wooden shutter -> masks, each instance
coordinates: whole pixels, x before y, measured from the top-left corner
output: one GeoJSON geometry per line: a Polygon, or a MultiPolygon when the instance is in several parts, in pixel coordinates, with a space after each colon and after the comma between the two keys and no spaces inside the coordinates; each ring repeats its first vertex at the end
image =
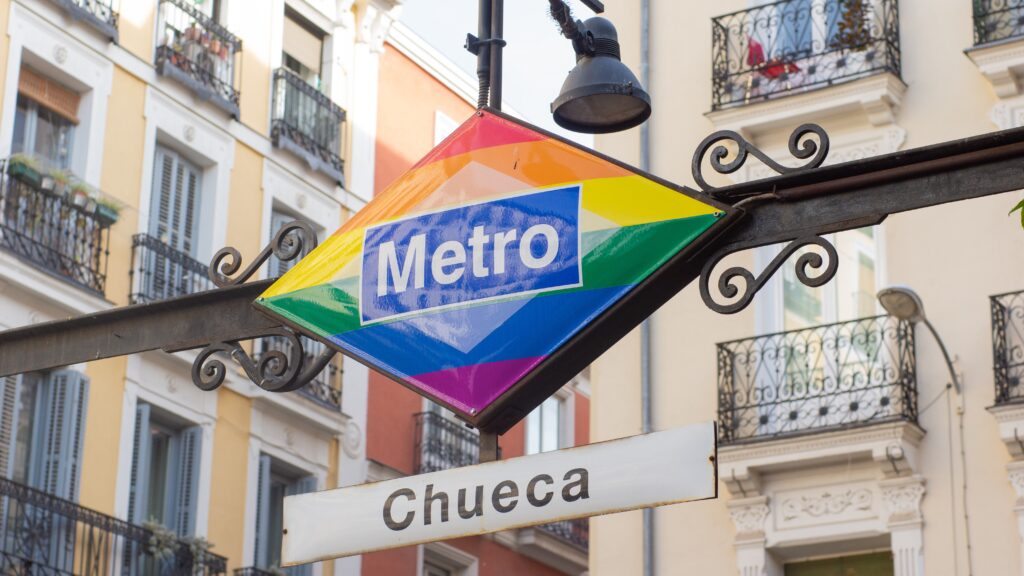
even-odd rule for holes
{"type": "Polygon", "coordinates": [[[257,493],[256,539],[254,565],[264,569],[269,568],[270,554],[269,548],[270,536],[269,532],[270,524],[269,520],[270,510],[271,458],[266,455],[260,455],[259,462],[257,493]]]}
{"type": "Polygon", "coordinates": [[[40,391],[33,431],[33,455],[29,478],[30,485],[62,498],[77,501],[79,489],[85,419],[89,379],[79,372],[65,369],[52,372],[40,391]]]}
{"type": "MultiPolygon", "coordinates": [[[[281,277],[299,260],[282,261],[275,256],[272,256],[269,272],[271,277],[281,277]]],[[[271,217],[271,240],[283,226],[297,219],[289,215],[277,211],[273,211],[271,217]]]]}
{"type": "Polygon", "coordinates": [[[168,521],[174,523],[174,529],[181,536],[191,536],[195,534],[196,523],[195,519],[198,503],[197,497],[203,432],[201,426],[193,426],[182,431],[180,437],[179,459],[177,468],[178,475],[175,512],[175,516],[168,521]]]}
{"type": "Polygon", "coordinates": [[[150,428],[150,416],[151,408],[149,404],[137,403],[136,410],[133,449],[131,468],[128,520],[140,524],[146,521],[148,498],[151,447],[150,428]]]}
{"type": "Polygon", "coordinates": [[[199,203],[201,196],[201,172],[199,168],[168,148],[158,147],[156,155],[151,213],[150,234],[174,248],[195,258],[199,203]]]}
{"type": "Polygon", "coordinates": [[[18,405],[20,396],[20,390],[22,383],[22,375],[17,375],[0,378],[0,477],[10,478],[13,472],[14,462],[17,444],[17,416],[20,410],[18,405]]]}

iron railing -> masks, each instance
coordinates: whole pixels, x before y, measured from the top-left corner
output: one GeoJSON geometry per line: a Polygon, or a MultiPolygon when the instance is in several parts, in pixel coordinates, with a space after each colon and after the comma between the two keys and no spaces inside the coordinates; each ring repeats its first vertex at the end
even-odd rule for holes
{"type": "Polygon", "coordinates": [[[720,438],[723,443],[761,440],[796,434],[897,420],[917,422],[916,360],[913,324],[887,316],[879,316],[717,344],[718,358],[720,438]]]}
{"type": "Polygon", "coordinates": [[[226,574],[226,558],[208,551],[196,553],[187,541],[180,540],[171,545],[162,544],[159,548],[152,532],[143,527],[83,507],[75,503],[0,477],[0,574],[19,576],[135,576],[213,576],[226,574]]]}
{"type": "Polygon", "coordinates": [[[113,0],[53,0],[56,4],[70,14],[72,18],[85,21],[102,32],[113,41],[117,42],[119,38],[118,27],[118,14],[113,8],[113,0]]]}
{"type": "Polygon", "coordinates": [[[1024,400],[1024,360],[1024,291],[991,296],[990,300],[992,316],[994,366],[997,405],[1024,400]]]}
{"type": "Polygon", "coordinates": [[[104,294],[109,252],[109,232],[110,222],[97,215],[83,195],[78,202],[69,194],[55,191],[53,179],[24,166],[0,162],[0,246],[45,271],[100,295],[104,294]]]}
{"type": "Polygon", "coordinates": [[[159,73],[174,77],[188,86],[203,98],[208,98],[236,117],[239,113],[239,91],[235,89],[235,73],[242,42],[225,28],[197,9],[192,2],[184,0],[160,0],[159,7],[158,46],[156,54],[156,66],[159,73]]]}
{"type": "Polygon", "coordinates": [[[479,460],[479,441],[477,432],[436,412],[423,412],[415,415],[414,473],[419,474],[478,464],[479,460]]]}
{"type": "Polygon", "coordinates": [[[826,86],[884,72],[900,75],[901,64],[897,0],[785,0],[716,17],[712,21],[712,38],[713,110],[826,86]]]}
{"type": "MultiPolygon", "coordinates": [[[[327,408],[340,411],[342,395],[341,378],[341,370],[336,360],[330,363],[312,380],[298,391],[302,395],[315,402],[327,408]]],[[[291,341],[283,337],[268,337],[260,340],[261,355],[271,351],[277,351],[289,356],[291,349],[291,341]]],[[[325,344],[301,336],[304,359],[303,365],[310,365],[326,348],[325,344]]]]}
{"type": "Polygon", "coordinates": [[[973,5],[974,31],[974,44],[979,45],[1024,36],[1024,0],[974,0],[973,5]]]}
{"type": "Polygon", "coordinates": [[[130,271],[132,291],[129,298],[131,304],[148,303],[214,289],[214,285],[208,274],[208,266],[185,253],[148,234],[135,234],[132,240],[132,259],[133,265],[130,271]]]}
{"type": "Polygon", "coordinates": [[[233,571],[233,576],[280,576],[282,571],[276,572],[259,568],[254,566],[245,567],[235,568],[233,571]]]}
{"type": "Polygon", "coordinates": [[[558,537],[584,550],[589,550],[589,521],[586,517],[580,519],[566,520],[537,526],[542,530],[558,537]]]}
{"type": "Polygon", "coordinates": [[[343,181],[344,163],[340,155],[343,123],[346,116],[345,111],[324,94],[287,69],[279,68],[274,72],[273,105],[271,135],[274,146],[287,149],[305,159],[312,168],[324,172],[339,182],[343,181]]]}

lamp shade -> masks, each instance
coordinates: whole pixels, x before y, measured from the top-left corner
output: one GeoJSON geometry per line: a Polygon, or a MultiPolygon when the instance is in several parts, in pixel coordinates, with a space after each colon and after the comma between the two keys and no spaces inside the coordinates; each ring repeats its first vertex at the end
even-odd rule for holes
{"type": "Polygon", "coordinates": [[[557,124],[569,130],[586,133],[606,133],[619,131],[634,127],[645,121],[651,114],[650,97],[644,90],[634,74],[621,62],[616,30],[609,20],[599,17],[587,19],[583,26],[591,36],[592,48],[578,53],[576,65],[565,80],[560,93],[550,107],[557,124]]]}

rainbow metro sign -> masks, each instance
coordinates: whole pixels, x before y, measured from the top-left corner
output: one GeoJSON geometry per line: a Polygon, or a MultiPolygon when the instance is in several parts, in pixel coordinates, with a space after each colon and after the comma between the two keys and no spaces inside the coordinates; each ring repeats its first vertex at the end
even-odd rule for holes
{"type": "Polygon", "coordinates": [[[726,208],[695,192],[686,191],[492,110],[483,108],[268,289],[256,302],[264,311],[449,408],[477,428],[503,433],[693,279],[701,269],[695,254],[732,219],[726,208]]]}

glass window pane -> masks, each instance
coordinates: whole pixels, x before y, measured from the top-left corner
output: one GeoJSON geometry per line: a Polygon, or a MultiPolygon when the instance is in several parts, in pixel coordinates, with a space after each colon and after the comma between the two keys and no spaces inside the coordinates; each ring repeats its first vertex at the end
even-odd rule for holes
{"type": "Polygon", "coordinates": [[[18,401],[19,410],[16,423],[17,431],[14,458],[11,474],[11,479],[27,485],[33,432],[33,417],[36,411],[37,391],[39,387],[39,378],[32,374],[25,374],[18,401]]]}
{"type": "Polygon", "coordinates": [[[19,96],[17,100],[14,128],[14,134],[12,144],[12,153],[25,153],[29,144],[26,140],[27,136],[27,127],[28,117],[30,113],[30,103],[26,98],[19,96]]]}
{"type": "Polygon", "coordinates": [[[37,107],[37,123],[35,137],[35,154],[47,165],[61,169],[67,169],[70,163],[73,124],[64,118],[43,107],[37,107]]]}
{"type": "Polygon", "coordinates": [[[152,427],[149,439],[151,443],[149,481],[147,510],[146,519],[166,526],[169,519],[166,516],[168,491],[167,481],[169,462],[171,455],[171,436],[158,427],[152,427]]]}
{"type": "Polygon", "coordinates": [[[540,407],[530,412],[527,418],[526,429],[526,454],[535,454],[541,452],[541,433],[540,429],[541,425],[541,420],[540,407]]]}
{"type": "Polygon", "coordinates": [[[268,562],[270,567],[280,567],[281,536],[283,520],[283,500],[285,496],[287,484],[283,481],[276,479],[271,484],[270,498],[269,525],[269,531],[268,562]]]}

